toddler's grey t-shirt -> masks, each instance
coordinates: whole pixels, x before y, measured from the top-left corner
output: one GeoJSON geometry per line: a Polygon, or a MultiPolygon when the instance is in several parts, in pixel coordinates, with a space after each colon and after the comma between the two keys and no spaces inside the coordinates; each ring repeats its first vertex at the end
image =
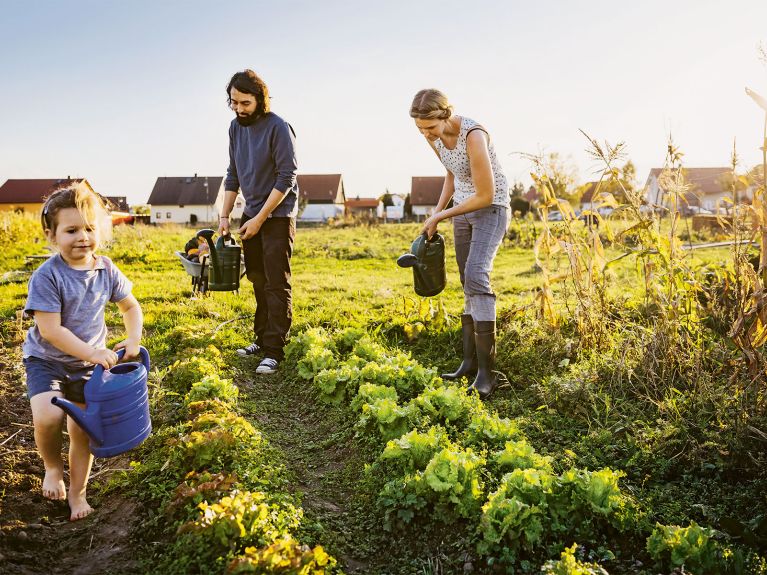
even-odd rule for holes
{"type": "MultiPolygon", "coordinates": [[[[40,266],[31,276],[28,286],[28,295],[25,311],[31,315],[36,311],[60,313],[62,326],[70,330],[76,337],[98,349],[105,347],[107,331],[104,318],[104,311],[108,302],[119,302],[131,294],[132,284],[107,256],[97,256],[94,268],[90,270],[77,270],[70,267],[57,253],[40,266]]],[[[23,348],[23,355],[58,361],[73,366],[85,366],[89,364],[63,352],[44,339],[36,324],[28,332],[23,348]]]]}

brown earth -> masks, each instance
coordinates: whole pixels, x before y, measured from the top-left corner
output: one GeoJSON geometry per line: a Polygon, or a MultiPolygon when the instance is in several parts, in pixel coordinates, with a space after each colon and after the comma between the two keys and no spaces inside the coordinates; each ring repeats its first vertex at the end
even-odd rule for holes
{"type": "MultiPolygon", "coordinates": [[[[134,501],[111,494],[107,499],[101,500],[98,486],[106,482],[115,470],[128,466],[128,458],[98,459],[94,462],[88,500],[97,509],[88,518],[74,522],[69,522],[69,509],[66,502],[54,502],[44,498],[41,493],[43,465],[35,447],[30,406],[27,397],[19,349],[0,349],[0,459],[0,574],[72,574],[83,575],[117,573],[140,573],[131,542],[131,533],[142,517],[134,501]]],[[[64,456],[68,447],[65,435],[64,456]]]]}

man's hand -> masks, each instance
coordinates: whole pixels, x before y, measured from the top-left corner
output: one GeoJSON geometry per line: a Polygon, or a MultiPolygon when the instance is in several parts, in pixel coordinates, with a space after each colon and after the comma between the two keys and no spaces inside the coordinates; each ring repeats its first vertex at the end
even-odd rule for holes
{"type": "Polygon", "coordinates": [[[118,360],[117,355],[114,351],[107,349],[95,349],[88,359],[93,364],[101,365],[104,369],[108,369],[117,364],[118,360]]]}
{"type": "Polygon", "coordinates": [[[251,238],[257,234],[263,224],[263,220],[257,216],[245,222],[245,224],[237,230],[243,241],[251,238]]]}
{"type": "Polygon", "coordinates": [[[230,223],[229,218],[219,218],[218,234],[223,236],[230,235],[230,223]]]}
{"type": "Polygon", "coordinates": [[[120,342],[114,346],[114,351],[116,352],[121,349],[125,349],[125,353],[122,359],[128,359],[136,357],[139,355],[139,342],[127,339],[120,342]]]}

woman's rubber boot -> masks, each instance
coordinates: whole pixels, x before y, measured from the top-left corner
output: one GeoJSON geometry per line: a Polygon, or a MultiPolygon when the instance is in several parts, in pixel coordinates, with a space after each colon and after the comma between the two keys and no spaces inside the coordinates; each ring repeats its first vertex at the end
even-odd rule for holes
{"type": "Polygon", "coordinates": [[[463,361],[456,371],[451,373],[441,374],[442,379],[449,380],[457,380],[464,376],[476,373],[477,369],[476,348],[474,330],[474,322],[471,314],[462,314],[461,318],[462,330],[463,361]]]}
{"type": "Polygon", "coordinates": [[[490,396],[498,385],[497,378],[494,371],[495,363],[495,340],[496,334],[494,321],[479,321],[475,323],[475,341],[477,356],[478,370],[477,375],[473,383],[469,389],[477,392],[482,400],[490,396]]]}

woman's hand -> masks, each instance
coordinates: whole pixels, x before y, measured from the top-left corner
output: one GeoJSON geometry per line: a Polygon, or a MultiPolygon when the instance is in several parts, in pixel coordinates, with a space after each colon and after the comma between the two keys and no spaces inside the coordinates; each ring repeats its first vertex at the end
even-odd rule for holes
{"type": "Polygon", "coordinates": [[[442,212],[438,212],[429,217],[424,223],[422,228],[421,233],[426,233],[429,240],[436,233],[438,224],[442,220],[438,215],[442,212]]]}

